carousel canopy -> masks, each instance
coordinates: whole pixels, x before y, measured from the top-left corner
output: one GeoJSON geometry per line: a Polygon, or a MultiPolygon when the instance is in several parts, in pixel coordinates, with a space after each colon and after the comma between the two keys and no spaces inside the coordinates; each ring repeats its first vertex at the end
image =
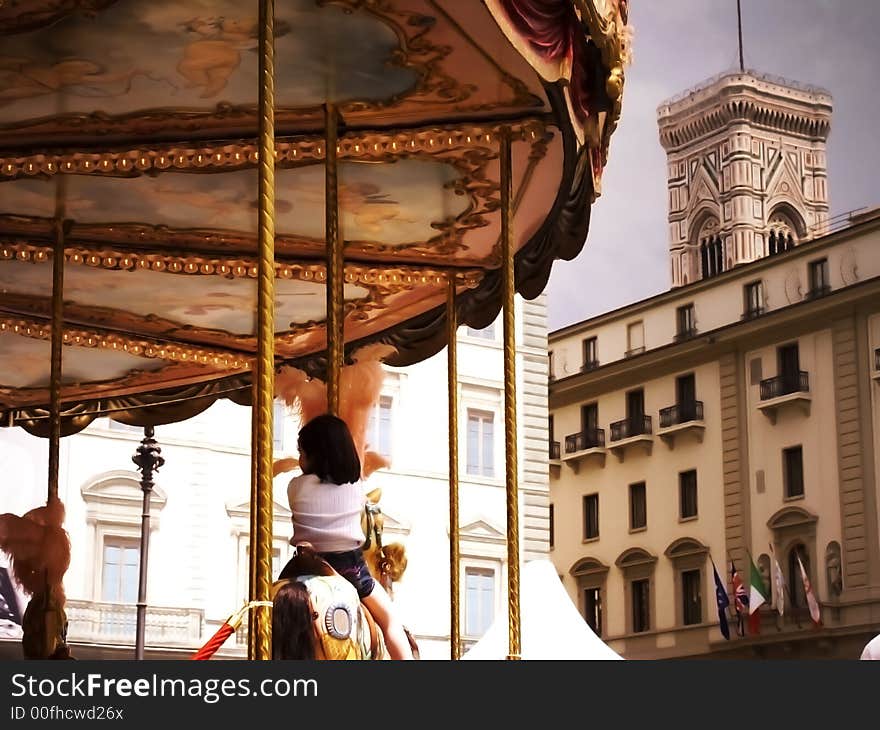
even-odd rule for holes
{"type": "MultiPolygon", "coordinates": [[[[0,4],[0,415],[4,423],[47,433],[54,244],[64,237],[62,400],[66,434],[83,427],[97,414],[112,413],[137,424],[187,418],[223,394],[246,401],[254,357],[257,259],[258,9],[256,0],[16,0],[0,4]]],[[[621,104],[626,0],[286,0],[275,9],[276,360],[320,374],[325,365],[324,104],[338,109],[339,224],[344,241],[345,352],[377,340],[397,347],[392,363],[406,365],[436,353],[445,343],[445,300],[451,280],[456,284],[460,322],[480,328],[492,321],[500,308],[500,139],[509,132],[512,142],[512,205],[517,291],[530,298],[544,289],[553,260],[578,255],[621,104]]]]}

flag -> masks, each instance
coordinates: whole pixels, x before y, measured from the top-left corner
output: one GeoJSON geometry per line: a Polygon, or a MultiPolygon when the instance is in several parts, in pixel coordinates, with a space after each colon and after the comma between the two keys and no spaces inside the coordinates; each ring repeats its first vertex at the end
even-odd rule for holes
{"type": "Polygon", "coordinates": [[[0,566],[0,621],[9,621],[16,624],[21,625],[22,619],[16,595],[7,568],[0,566]]]}
{"type": "Polygon", "coordinates": [[[729,598],[725,587],[718,573],[713,560],[713,569],[716,592],[716,600],[718,611],[720,630],[725,639],[729,640],[730,637],[727,616],[727,610],[730,604],[729,598]]]}
{"type": "Polygon", "coordinates": [[[765,588],[762,575],[750,556],[750,585],[749,608],[749,632],[757,635],[760,631],[760,606],[769,602],[769,597],[765,588]]]}
{"type": "Polygon", "coordinates": [[[820,608],[812,590],[810,581],[807,575],[798,553],[796,553],[804,588],[806,598],[809,608],[811,618],[815,626],[821,626],[821,621],[820,608]]]}
{"type": "Polygon", "coordinates": [[[773,565],[774,579],[776,586],[776,601],[775,606],[779,616],[784,616],[784,610],[785,582],[784,576],[773,551],[771,546],[771,552],[773,555],[773,565]]]}
{"type": "Polygon", "coordinates": [[[734,591],[734,603],[737,616],[737,631],[740,636],[745,636],[745,618],[748,613],[749,603],[749,597],[735,567],[735,564],[731,558],[731,578],[734,591]]]}

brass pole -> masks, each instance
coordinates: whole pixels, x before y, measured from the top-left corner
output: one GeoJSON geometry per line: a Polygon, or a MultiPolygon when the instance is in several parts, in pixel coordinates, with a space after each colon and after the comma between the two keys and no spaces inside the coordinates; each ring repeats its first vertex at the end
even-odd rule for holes
{"type": "MultiPolygon", "coordinates": [[[[255,410],[253,443],[257,446],[256,461],[256,505],[252,504],[251,510],[257,512],[257,532],[251,534],[251,552],[256,554],[256,598],[261,601],[269,601],[272,578],[272,540],[273,528],[272,469],[274,378],[275,199],[274,80],[274,0],[260,0],[259,74],[260,80],[259,109],[259,258],[257,288],[257,345],[255,399],[252,406],[255,410]]],[[[271,659],[271,611],[267,605],[256,608],[254,658],[258,660],[271,659]]]]}
{"type": "Polygon", "coordinates": [[[334,103],[328,101],[325,105],[326,150],[325,159],[325,225],[327,268],[326,288],[327,330],[327,354],[328,358],[327,379],[328,413],[339,414],[339,386],[344,354],[344,275],[342,242],[339,229],[337,141],[337,110],[334,103]]]}
{"type": "MultiPolygon", "coordinates": [[[[257,551],[253,549],[253,536],[258,534],[259,529],[257,504],[259,491],[258,484],[257,453],[258,453],[256,420],[256,410],[254,406],[258,401],[258,381],[254,376],[252,384],[252,415],[251,462],[250,523],[250,548],[248,552],[249,574],[248,592],[247,601],[257,600],[257,576],[258,570],[257,551]]],[[[256,612],[252,610],[247,612],[248,632],[247,656],[250,661],[256,659],[256,641],[257,637],[256,620],[256,612]]]]}
{"type": "Polygon", "coordinates": [[[53,263],[50,368],[50,435],[48,461],[48,476],[47,499],[52,500],[58,497],[58,486],[60,459],[61,417],[61,386],[62,364],[63,319],[64,267],[65,262],[64,229],[66,178],[60,174],[56,176],[53,263]]]}
{"type": "Polygon", "coordinates": [[[516,412],[516,368],[514,295],[515,287],[511,224],[512,177],[511,170],[511,146],[510,129],[506,127],[502,130],[500,149],[502,274],[504,378],[505,395],[504,404],[506,475],[508,577],[509,651],[508,659],[521,659],[520,630],[520,582],[518,482],[516,412]]]}
{"type": "Polygon", "coordinates": [[[459,518],[459,470],[458,437],[457,374],[457,339],[456,282],[454,272],[449,272],[448,291],[446,306],[448,372],[448,426],[449,460],[450,588],[451,616],[450,640],[451,644],[451,659],[456,660],[460,658],[461,650],[460,621],[460,590],[459,579],[460,557],[459,518]]]}

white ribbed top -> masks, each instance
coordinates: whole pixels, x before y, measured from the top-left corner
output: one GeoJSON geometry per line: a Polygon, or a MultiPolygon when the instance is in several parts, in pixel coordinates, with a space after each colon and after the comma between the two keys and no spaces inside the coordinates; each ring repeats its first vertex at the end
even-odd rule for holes
{"type": "Polygon", "coordinates": [[[292,513],[293,535],[289,543],[310,542],[318,552],[336,552],[352,550],[362,545],[365,539],[361,523],[361,517],[367,501],[362,482],[339,485],[323,482],[314,474],[304,474],[291,480],[288,487],[288,501],[292,513]]]}

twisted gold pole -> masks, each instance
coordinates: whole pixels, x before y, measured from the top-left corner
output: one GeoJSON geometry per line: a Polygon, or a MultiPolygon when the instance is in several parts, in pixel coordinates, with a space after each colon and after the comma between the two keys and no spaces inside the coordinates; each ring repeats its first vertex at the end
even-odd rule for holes
{"type": "MultiPolygon", "coordinates": [[[[274,0],[260,0],[259,74],[260,82],[259,107],[259,205],[258,224],[259,238],[257,294],[257,346],[255,396],[253,404],[256,417],[253,421],[256,429],[253,439],[256,448],[256,503],[257,529],[251,536],[251,552],[256,554],[256,601],[270,601],[273,520],[272,471],[274,376],[274,301],[275,275],[274,266],[275,208],[274,77],[274,0]]],[[[271,659],[271,609],[265,605],[257,607],[255,620],[256,638],[254,646],[255,658],[261,660],[271,659]]]]}
{"type": "Polygon", "coordinates": [[[328,101],[325,105],[326,150],[325,159],[325,225],[327,268],[326,295],[327,323],[327,348],[328,364],[327,375],[328,411],[333,414],[339,414],[339,384],[344,354],[344,279],[342,242],[339,229],[337,143],[337,110],[334,103],[328,101]]]}
{"type": "Polygon", "coordinates": [[[460,658],[461,648],[460,623],[460,591],[459,578],[460,556],[459,521],[459,465],[458,442],[457,369],[457,338],[456,281],[454,272],[449,272],[448,289],[446,307],[448,372],[448,426],[449,462],[450,588],[451,618],[450,640],[451,644],[451,659],[456,660],[460,658]]]}
{"type": "MultiPolygon", "coordinates": [[[[252,417],[251,458],[250,527],[251,545],[248,554],[249,581],[248,586],[248,601],[255,601],[257,594],[257,578],[258,570],[257,553],[253,545],[254,536],[259,532],[258,512],[257,508],[259,491],[258,484],[257,454],[259,450],[257,444],[256,409],[255,405],[258,401],[258,383],[257,378],[253,376],[252,389],[252,417]]],[[[257,638],[256,619],[256,611],[248,611],[247,615],[248,625],[248,636],[247,655],[249,660],[256,660],[256,642],[257,638]]]]}
{"type": "Polygon", "coordinates": [[[61,386],[62,364],[63,319],[64,267],[65,262],[64,229],[66,178],[63,174],[56,177],[53,263],[50,368],[50,423],[51,427],[49,446],[47,499],[51,500],[58,497],[58,487],[60,459],[61,419],[61,386]]]}
{"type": "Polygon", "coordinates": [[[510,129],[506,127],[502,129],[500,149],[502,275],[504,380],[505,393],[504,410],[505,433],[508,572],[509,659],[519,659],[521,654],[520,629],[520,583],[518,481],[516,412],[515,296],[514,261],[512,247],[511,214],[512,189],[510,129]]]}

